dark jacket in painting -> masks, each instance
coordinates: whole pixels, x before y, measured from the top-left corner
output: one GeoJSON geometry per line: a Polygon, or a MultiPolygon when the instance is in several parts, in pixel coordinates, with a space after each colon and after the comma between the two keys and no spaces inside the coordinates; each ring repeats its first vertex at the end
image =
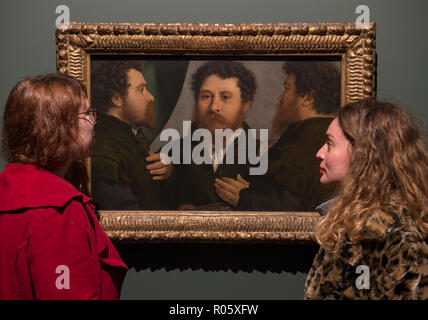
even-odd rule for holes
{"type": "Polygon", "coordinates": [[[127,210],[160,209],[164,208],[160,199],[160,194],[163,185],[163,181],[153,181],[146,167],[148,164],[145,159],[149,154],[149,144],[141,129],[135,133],[128,124],[111,115],[103,114],[100,118],[95,126],[95,144],[91,163],[93,199],[99,209],[108,210],[127,210]]]}
{"type": "MultiPolygon", "coordinates": [[[[193,164],[193,160],[191,164],[174,164],[173,173],[168,182],[169,186],[168,198],[171,209],[176,209],[183,204],[191,204],[198,207],[202,206],[201,210],[217,209],[229,210],[233,209],[217,195],[214,185],[215,178],[227,177],[236,179],[239,173],[244,179],[248,179],[250,166],[252,166],[248,160],[248,154],[245,164],[238,164],[238,157],[239,149],[238,138],[228,147],[233,149],[235,164],[226,164],[224,159],[223,164],[219,164],[215,172],[212,164],[193,164]]],[[[248,133],[249,126],[244,124],[243,128],[245,131],[247,139],[254,136],[248,133]]],[[[192,141],[191,147],[192,151],[200,142],[192,141]]],[[[183,152],[183,139],[180,139],[180,151],[183,152]]],[[[256,139],[257,149],[260,143],[256,139]]],[[[248,142],[246,139],[245,149],[248,142]]]]}
{"type": "Polygon", "coordinates": [[[282,135],[276,144],[271,147],[268,152],[268,160],[269,166],[267,174],[263,176],[250,176],[250,188],[241,191],[238,206],[239,210],[295,211],[313,211],[317,206],[331,197],[332,190],[320,184],[319,160],[315,158],[317,152],[325,142],[325,134],[333,118],[311,118],[290,125],[282,135]]]}

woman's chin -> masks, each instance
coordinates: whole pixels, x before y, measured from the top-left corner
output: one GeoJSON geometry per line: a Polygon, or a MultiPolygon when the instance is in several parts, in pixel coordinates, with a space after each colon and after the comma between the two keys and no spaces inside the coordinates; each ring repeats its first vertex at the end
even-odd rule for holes
{"type": "Polygon", "coordinates": [[[337,185],[341,182],[336,180],[332,181],[327,177],[325,173],[321,176],[320,181],[320,183],[323,185],[330,187],[338,186],[337,185]]]}
{"type": "Polygon", "coordinates": [[[328,179],[329,178],[327,178],[325,173],[323,173],[320,178],[320,183],[324,185],[325,184],[329,184],[328,179]]]}

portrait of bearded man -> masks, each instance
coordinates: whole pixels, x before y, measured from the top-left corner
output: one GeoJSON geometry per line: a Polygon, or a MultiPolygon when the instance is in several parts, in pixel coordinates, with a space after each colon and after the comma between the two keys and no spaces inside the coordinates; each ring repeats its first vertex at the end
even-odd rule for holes
{"type": "MultiPolygon", "coordinates": [[[[249,127],[245,120],[246,114],[254,98],[256,87],[256,81],[253,73],[240,62],[228,61],[210,61],[201,65],[192,76],[192,88],[195,104],[192,116],[192,132],[198,129],[207,129],[210,133],[213,141],[204,141],[210,145],[212,162],[200,164],[174,164],[171,179],[167,182],[170,186],[169,201],[171,209],[178,209],[185,210],[214,208],[232,209],[220,196],[217,191],[216,182],[223,177],[247,177],[251,166],[249,160],[244,164],[235,163],[227,164],[222,161],[228,148],[232,146],[237,160],[238,148],[237,139],[228,139],[221,150],[215,150],[215,142],[216,130],[230,129],[234,131],[243,128],[244,134],[248,132],[249,127]]],[[[193,140],[191,150],[195,148],[196,144],[193,140]]],[[[178,143],[183,144],[183,139],[178,143]]],[[[179,149],[184,152],[183,148],[179,149]]]]}
{"type": "Polygon", "coordinates": [[[147,84],[144,74],[144,64],[132,61],[110,61],[104,63],[96,69],[92,80],[92,102],[96,107],[100,115],[95,126],[95,143],[91,161],[92,196],[99,209],[108,210],[129,210],[162,209],[164,205],[161,199],[161,193],[163,189],[163,180],[167,179],[171,173],[172,166],[163,164],[160,160],[160,154],[151,152],[148,141],[142,128],[155,129],[157,122],[155,111],[154,97],[147,88],[147,84]]]}

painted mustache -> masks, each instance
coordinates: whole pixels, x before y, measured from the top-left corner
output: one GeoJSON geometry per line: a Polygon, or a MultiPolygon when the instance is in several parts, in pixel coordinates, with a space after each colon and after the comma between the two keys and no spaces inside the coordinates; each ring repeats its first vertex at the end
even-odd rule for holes
{"type": "Polygon", "coordinates": [[[205,117],[198,119],[197,123],[197,127],[200,128],[206,128],[210,129],[227,127],[229,123],[228,122],[224,117],[218,114],[214,113],[210,113],[205,116],[205,117]]]}
{"type": "Polygon", "coordinates": [[[225,124],[227,124],[227,121],[223,116],[216,113],[209,113],[211,114],[207,115],[203,121],[205,123],[210,123],[215,122],[225,124]]]}

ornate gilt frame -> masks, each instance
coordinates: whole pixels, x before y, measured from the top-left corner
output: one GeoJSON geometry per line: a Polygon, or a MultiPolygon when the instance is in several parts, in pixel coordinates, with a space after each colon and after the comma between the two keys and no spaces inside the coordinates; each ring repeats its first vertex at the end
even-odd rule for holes
{"type": "MultiPolygon", "coordinates": [[[[200,24],[185,23],[163,24],[141,23],[71,23],[68,28],[57,29],[56,34],[57,71],[70,75],[86,84],[89,92],[90,66],[90,54],[112,54],[194,56],[312,56],[342,56],[342,105],[362,98],[375,96],[376,82],[375,24],[371,23],[367,29],[360,29],[353,23],[288,23],[266,24],[200,24]]],[[[144,211],[99,211],[100,220],[108,235],[115,240],[138,242],[152,241],[243,242],[314,242],[313,230],[320,217],[318,213],[310,212],[213,212],[144,211]]]]}

